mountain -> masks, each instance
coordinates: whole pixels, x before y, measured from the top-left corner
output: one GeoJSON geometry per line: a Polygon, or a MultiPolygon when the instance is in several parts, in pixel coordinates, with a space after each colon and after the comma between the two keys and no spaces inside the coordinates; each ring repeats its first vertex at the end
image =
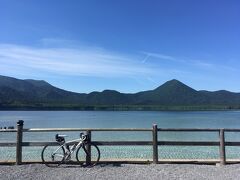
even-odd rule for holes
{"type": "Polygon", "coordinates": [[[223,104],[227,105],[225,104],[239,105],[240,103],[240,93],[235,93],[224,90],[221,90],[212,92],[208,91],[198,91],[202,94],[207,98],[208,102],[208,104],[218,104],[225,105],[223,104]]]}
{"type": "Polygon", "coordinates": [[[191,88],[177,80],[173,79],[175,80],[168,81],[154,90],[137,93],[136,96],[138,100],[137,104],[145,104],[152,105],[150,104],[159,105],[157,104],[166,105],[170,105],[168,104],[175,105],[188,105],[199,104],[197,103],[201,101],[201,94],[200,94],[195,90],[191,88]]]}
{"type": "Polygon", "coordinates": [[[85,98],[85,104],[92,105],[112,105],[129,104],[131,102],[129,96],[127,94],[121,93],[117,91],[111,90],[105,90],[101,92],[93,92],[88,94],[85,98]]]}
{"type": "Polygon", "coordinates": [[[0,76],[0,109],[83,109],[87,110],[98,109],[102,110],[106,109],[109,110],[115,109],[126,110],[130,109],[137,110],[157,110],[182,109],[186,110],[199,109],[219,109],[240,108],[240,93],[235,93],[223,90],[213,92],[204,90],[198,91],[190,87],[175,79],[168,81],[155,89],[154,90],[144,91],[132,94],[127,94],[112,90],[105,90],[101,92],[93,92],[88,94],[82,93],[77,93],[64,90],[55,87],[43,80],[32,80],[30,79],[22,80],[10,77],[0,76]]]}
{"type": "Polygon", "coordinates": [[[0,103],[4,103],[8,104],[15,103],[48,103],[55,102],[74,103],[72,102],[78,103],[81,101],[80,94],[67,91],[57,88],[42,80],[21,80],[14,78],[4,76],[0,76],[0,103]]]}

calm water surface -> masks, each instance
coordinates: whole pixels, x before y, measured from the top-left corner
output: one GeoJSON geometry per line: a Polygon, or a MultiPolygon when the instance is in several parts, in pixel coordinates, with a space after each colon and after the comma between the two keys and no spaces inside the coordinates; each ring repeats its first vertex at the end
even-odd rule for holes
{"type": "MultiPolygon", "coordinates": [[[[0,127],[16,125],[17,120],[21,119],[25,121],[24,127],[29,128],[47,128],[51,127],[58,128],[70,127],[85,128],[151,128],[153,123],[162,128],[240,128],[240,111],[210,111],[178,112],[161,112],[127,111],[0,111],[0,127]]],[[[218,147],[199,147],[161,146],[159,149],[160,158],[218,158],[218,147]]],[[[102,157],[125,158],[150,158],[152,149],[151,147],[130,147],[126,147],[121,146],[117,147],[100,147],[102,153],[102,157]]],[[[99,132],[93,134],[93,139],[98,140],[151,140],[151,132],[99,132]]],[[[218,140],[218,133],[183,132],[159,132],[159,140],[218,140]]],[[[24,141],[54,141],[54,133],[24,133],[24,141]]],[[[42,147],[24,147],[24,159],[30,159],[34,158],[39,159],[42,147]]],[[[0,150],[1,159],[14,159],[14,148],[2,148],[0,150]]],[[[238,147],[227,147],[227,158],[240,158],[239,154],[240,150],[238,147]]],[[[0,133],[0,141],[14,141],[16,137],[11,133],[0,133]]],[[[239,141],[240,139],[240,133],[226,133],[226,140],[239,141]]],[[[78,137],[78,132],[68,132],[68,140],[78,137]]]]}
{"type": "Polygon", "coordinates": [[[159,127],[168,127],[172,128],[176,127],[180,128],[182,127],[186,128],[190,127],[205,128],[240,128],[240,111],[215,111],[173,112],[159,112],[127,111],[0,111],[0,125],[4,126],[10,125],[14,125],[18,119],[23,119],[25,122],[25,127],[68,127],[99,128],[103,127],[116,128],[124,127],[129,128],[149,128],[154,123],[158,124],[159,127]]]}

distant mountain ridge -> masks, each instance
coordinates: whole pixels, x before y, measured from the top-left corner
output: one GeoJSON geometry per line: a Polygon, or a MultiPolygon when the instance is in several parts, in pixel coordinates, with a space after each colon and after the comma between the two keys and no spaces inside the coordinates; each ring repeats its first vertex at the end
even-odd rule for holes
{"type": "Polygon", "coordinates": [[[145,91],[129,94],[123,93],[113,90],[105,90],[101,92],[92,92],[88,94],[84,93],[77,93],[63,90],[53,86],[47,82],[42,80],[32,80],[30,79],[22,80],[10,77],[2,76],[0,74],[0,109],[81,109],[88,110],[100,108],[109,110],[114,109],[154,110],[175,109],[173,107],[180,109],[184,107],[184,109],[189,109],[189,107],[205,107],[204,109],[227,109],[236,109],[240,108],[240,93],[235,93],[223,90],[213,92],[204,90],[198,91],[190,87],[175,79],[168,81],[160,86],[153,90],[145,91]]]}

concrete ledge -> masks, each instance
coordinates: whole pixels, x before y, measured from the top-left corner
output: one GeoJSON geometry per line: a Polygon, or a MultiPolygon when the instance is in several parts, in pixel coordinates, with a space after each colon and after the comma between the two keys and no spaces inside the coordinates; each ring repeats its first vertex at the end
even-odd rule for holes
{"type": "MultiPolygon", "coordinates": [[[[158,162],[158,164],[164,163],[169,164],[215,164],[220,163],[220,160],[218,159],[159,159],[158,162]]],[[[101,164],[114,163],[133,164],[151,164],[152,162],[152,160],[148,159],[101,159],[99,163],[101,164]]],[[[229,159],[225,162],[228,164],[231,164],[240,163],[240,159],[229,159]]],[[[9,160],[11,161],[0,161],[0,165],[13,165],[17,162],[9,160]]],[[[22,164],[36,164],[36,163],[40,164],[43,162],[41,161],[23,161],[22,164]]],[[[71,161],[66,164],[78,164],[78,162],[76,161],[71,161]]]]}

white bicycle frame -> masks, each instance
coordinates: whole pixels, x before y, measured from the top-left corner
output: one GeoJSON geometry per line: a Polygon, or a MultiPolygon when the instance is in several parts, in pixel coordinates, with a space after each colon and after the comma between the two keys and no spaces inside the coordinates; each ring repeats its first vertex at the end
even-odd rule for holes
{"type": "MultiPolygon", "coordinates": [[[[70,155],[76,151],[74,150],[76,150],[81,146],[82,146],[83,143],[86,139],[86,135],[85,138],[81,138],[69,141],[66,142],[59,146],[52,154],[52,156],[58,156],[62,158],[64,158],[64,160],[67,160],[70,155]],[[56,152],[61,148],[62,148],[63,146],[64,150],[66,150],[65,154],[63,155],[62,155],[56,152]],[[70,144],[76,142],[78,142],[77,146],[76,144],[73,144],[73,146],[76,145],[74,149],[73,148],[69,148],[68,150],[67,146],[70,144]]],[[[66,137],[66,135],[58,135],[62,137],[66,137]]]]}

